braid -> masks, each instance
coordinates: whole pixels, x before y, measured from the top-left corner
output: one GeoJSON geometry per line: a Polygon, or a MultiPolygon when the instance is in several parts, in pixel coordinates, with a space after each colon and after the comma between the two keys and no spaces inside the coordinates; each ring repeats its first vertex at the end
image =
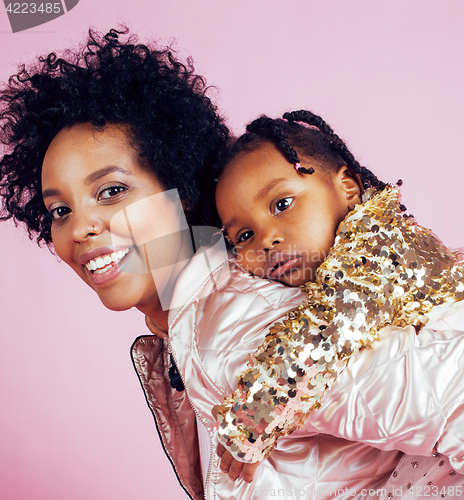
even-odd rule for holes
{"type": "Polygon", "coordinates": [[[294,122],[302,122],[308,124],[308,125],[317,127],[319,130],[325,134],[337,137],[331,128],[320,116],[316,115],[309,111],[305,110],[298,110],[300,111],[287,112],[283,114],[283,119],[293,123],[294,122]]]}
{"type": "Polygon", "coordinates": [[[330,147],[340,155],[346,165],[354,174],[359,174],[362,180],[364,188],[375,187],[381,190],[385,188],[386,184],[378,179],[372,171],[360,165],[346,145],[327,123],[319,116],[305,110],[298,110],[300,111],[287,112],[282,117],[290,122],[302,122],[316,127],[324,134],[330,138],[330,147]]]}
{"type": "Polygon", "coordinates": [[[246,129],[247,133],[243,135],[238,139],[223,153],[222,158],[215,168],[215,177],[219,178],[226,165],[240,153],[253,151],[266,142],[273,143],[289,163],[293,164],[298,171],[303,174],[311,174],[315,172],[313,168],[304,168],[300,166],[300,155],[305,157],[314,159],[323,168],[336,172],[345,165],[355,174],[358,174],[365,189],[372,187],[381,190],[385,188],[386,184],[378,179],[376,175],[357,161],[344,142],[321,117],[307,110],[299,110],[284,113],[282,119],[273,119],[264,115],[251,122],[246,129]]]}
{"type": "Polygon", "coordinates": [[[277,121],[266,116],[262,116],[249,124],[246,128],[247,132],[257,134],[264,138],[270,139],[284,155],[288,162],[295,164],[300,163],[300,159],[296,150],[290,146],[287,136],[280,125],[277,121]]]}

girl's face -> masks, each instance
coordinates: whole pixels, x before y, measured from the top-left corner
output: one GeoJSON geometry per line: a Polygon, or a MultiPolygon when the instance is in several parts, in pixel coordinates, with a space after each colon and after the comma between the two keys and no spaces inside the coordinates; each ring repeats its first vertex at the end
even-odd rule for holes
{"type": "MultiPolygon", "coordinates": [[[[42,172],[42,185],[44,202],[52,217],[52,239],[57,254],[65,262],[92,288],[96,291],[104,305],[113,310],[124,310],[135,306],[149,316],[159,308],[158,290],[147,262],[146,246],[134,241],[134,237],[143,225],[157,228],[170,223],[178,214],[173,214],[168,202],[160,207],[163,211],[162,217],[157,213],[138,212],[131,209],[142,205],[147,198],[157,195],[162,198],[165,190],[151,170],[141,164],[128,135],[128,127],[111,124],[100,130],[87,123],[77,125],[61,130],[52,141],[45,155],[42,172]],[[126,233],[116,230],[126,223],[126,233]]],[[[158,247],[156,255],[149,255],[152,262],[158,258],[162,261],[167,252],[174,253],[183,245],[181,240],[174,242],[175,248],[158,247]]],[[[161,227],[161,237],[174,229],[161,227]]]]}
{"type": "Polygon", "coordinates": [[[273,144],[265,143],[254,151],[240,154],[228,164],[218,183],[216,195],[217,208],[228,235],[236,249],[238,263],[245,269],[258,276],[279,281],[292,286],[297,286],[315,279],[315,272],[332,247],[338,226],[355,204],[360,203],[360,187],[347,168],[343,167],[335,174],[327,173],[314,161],[303,159],[302,166],[315,168],[312,175],[298,173],[273,144]]]}

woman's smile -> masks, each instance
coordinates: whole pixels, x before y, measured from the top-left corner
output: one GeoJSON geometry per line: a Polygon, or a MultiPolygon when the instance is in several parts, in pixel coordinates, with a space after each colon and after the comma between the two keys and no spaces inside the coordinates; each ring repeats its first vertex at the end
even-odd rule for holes
{"type": "Polygon", "coordinates": [[[118,249],[114,248],[101,247],[95,249],[90,252],[86,252],[78,257],[78,261],[84,265],[87,271],[89,279],[94,285],[100,285],[109,281],[119,276],[124,260],[131,250],[131,248],[118,249]]]}
{"type": "Polygon", "coordinates": [[[83,254],[78,258],[79,262],[86,266],[89,271],[93,271],[97,274],[102,274],[107,266],[117,264],[127,255],[131,248],[128,248],[121,250],[102,248],[96,248],[94,251],[83,254]],[[95,257],[88,257],[89,253],[95,254],[95,257]]]}

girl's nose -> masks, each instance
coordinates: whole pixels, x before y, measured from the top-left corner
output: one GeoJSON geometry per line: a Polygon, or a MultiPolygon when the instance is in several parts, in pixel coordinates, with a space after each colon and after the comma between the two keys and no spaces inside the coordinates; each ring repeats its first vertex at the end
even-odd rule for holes
{"type": "Polygon", "coordinates": [[[276,232],[277,231],[271,230],[273,231],[268,231],[267,233],[263,234],[261,245],[262,245],[263,251],[267,252],[272,249],[273,249],[281,243],[283,242],[283,237],[276,232]]]}

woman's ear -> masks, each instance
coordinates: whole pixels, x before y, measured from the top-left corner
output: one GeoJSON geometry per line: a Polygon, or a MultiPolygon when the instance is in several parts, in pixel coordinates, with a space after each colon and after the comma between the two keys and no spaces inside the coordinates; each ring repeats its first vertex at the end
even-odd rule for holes
{"type": "Polygon", "coordinates": [[[355,205],[360,204],[362,196],[362,191],[360,179],[358,175],[353,173],[348,167],[344,166],[337,172],[337,176],[339,180],[341,186],[346,197],[347,204],[350,211],[354,209],[355,205]]]}

